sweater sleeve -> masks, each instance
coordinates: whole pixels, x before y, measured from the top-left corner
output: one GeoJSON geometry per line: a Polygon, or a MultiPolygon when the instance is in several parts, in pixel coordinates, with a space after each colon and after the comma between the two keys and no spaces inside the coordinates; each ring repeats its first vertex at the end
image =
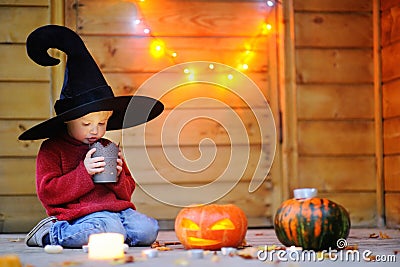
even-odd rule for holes
{"type": "Polygon", "coordinates": [[[45,141],[39,151],[37,158],[36,175],[37,191],[39,199],[46,205],[61,205],[73,202],[93,189],[95,186],[90,176],[87,172],[82,160],[76,168],[67,173],[63,174],[61,169],[63,164],[61,156],[54,147],[49,146],[45,141]]]}
{"type": "Polygon", "coordinates": [[[123,168],[122,172],[121,172],[117,183],[110,183],[106,184],[107,187],[114,192],[116,196],[120,199],[130,201],[132,195],[135,188],[135,182],[125,162],[123,162],[123,168]]]}

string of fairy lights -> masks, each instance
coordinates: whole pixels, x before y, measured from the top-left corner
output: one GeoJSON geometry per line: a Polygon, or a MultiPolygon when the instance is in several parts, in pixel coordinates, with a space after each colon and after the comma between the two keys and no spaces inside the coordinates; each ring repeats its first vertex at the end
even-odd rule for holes
{"type": "MultiPolygon", "coordinates": [[[[250,68],[249,64],[250,64],[252,58],[254,58],[255,52],[257,46],[257,42],[262,38],[267,36],[271,32],[273,27],[266,19],[269,18],[273,8],[277,4],[279,4],[279,1],[273,0],[264,1],[264,3],[269,9],[269,13],[265,16],[265,20],[261,23],[257,33],[252,37],[243,45],[243,49],[237,61],[238,63],[236,69],[240,71],[245,71],[250,68]]],[[[168,46],[164,40],[160,37],[155,35],[147,21],[142,11],[139,17],[135,18],[134,25],[142,30],[144,35],[151,38],[149,49],[150,54],[155,58],[160,58],[165,57],[169,59],[172,64],[176,64],[181,63],[179,60],[179,53],[175,50],[168,46]]],[[[137,0],[137,6],[140,7],[140,4],[146,2],[146,0],[137,0]]],[[[185,69],[183,72],[190,75],[190,70],[185,69]]],[[[211,70],[215,68],[211,63],[209,67],[211,70]]],[[[228,77],[228,79],[232,79],[234,77],[228,77]]]]}

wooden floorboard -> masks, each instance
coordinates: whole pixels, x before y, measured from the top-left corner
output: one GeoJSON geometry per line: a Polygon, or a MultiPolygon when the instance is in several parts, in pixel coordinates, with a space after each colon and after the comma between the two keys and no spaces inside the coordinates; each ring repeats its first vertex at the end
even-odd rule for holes
{"type": "MultiPolygon", "coordinates": [[[[365,266],[366,262],[362,258],[358,261],[350,261],[338,260],[334,261],[326,259],[320,262],[298,261],[300,262],[283,262],[275,260],[268,262],[261,261],[254,256],[253,259],[248,260],[236,255],[231,257],[222,255],[220,251],[206,253],[203,259],[197,260],[191,259],[188,255],[188,251],[184,250],[182,245],[167,245],[168,251],[159,251],[158,258],[145,260],[141,255],[142,251],[149,248],[137,247],[129,248],[127,255],[135,257],[135,261],[132,265],[124,264],[121,266],[171,266],[175,267],[184,266],[211,266],[216,263],[220,266],[227,266],[231,267],[242,266],[263,266],[267,263],[279,264],[281,266],[309,266],[313,264],[318,264],[315,266],[330,266],[334,264],[338,266],[365,266]]],[[[88,260],[87,255],[82,249],[64,249],[63,253],[59,254],[46,254],[42,248],[28,247],[24,244],[24,235],[18,234],[0,234],[0,258],[10,254],[14,254],[18,256],[24,267],[58,267],[77,266],[81,267],[92,266],[100,267],[105,266],[116,266],[115,262],[109,261],[95,262],[88,260]]],[[[357,247],[361,254],[367,250],[374,256],[390,256],[391,262],[380,263],[374,266],[398,266],[400,261],[400,231],[396,229],[351,229],[349,237],[347,240],[349,245],[353,247],[357,247]]],[[[282,246],[277,239],[273,229],[249,229],[246,236],[246,241],[251,251],[255,252],[261,248],[267,246],[282,246]]],[[[178,241],[174,231],[161,231],[158,236],[157,240],[161,243],[178,241]]],[[[239,250],[241,253],[245,250],[239,250]]]]}

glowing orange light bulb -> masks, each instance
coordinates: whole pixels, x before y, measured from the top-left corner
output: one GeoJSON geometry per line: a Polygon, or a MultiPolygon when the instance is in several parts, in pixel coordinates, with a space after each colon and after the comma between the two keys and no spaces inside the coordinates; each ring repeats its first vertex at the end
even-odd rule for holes
{"type": "Polygon", "coordinates": [[[248,64],[244,63],[240,63],[237,67],[237,69],[243,71],[248,70],[249,67],[248,64]]]}
{"type": "Polygon", "coordinates": [[[163,42],[159,40],[155,40],[151,43],[150,47],[150,51],[151,55],[157,58],[163,56],[165,53],[165,46],[163,42]]]}
{"type": "Polygon", "coordinates": [[[252,45],[248,43],[247,42],[244,46],[244,48],[247,50],[245,51],[252,50],[252,45]]]}
{"type": "Polygon", "coordinates": [[[264,23],[262,27],[262,34],[266,34],[272,29],[272,25],[267,23],[264,23]]]}

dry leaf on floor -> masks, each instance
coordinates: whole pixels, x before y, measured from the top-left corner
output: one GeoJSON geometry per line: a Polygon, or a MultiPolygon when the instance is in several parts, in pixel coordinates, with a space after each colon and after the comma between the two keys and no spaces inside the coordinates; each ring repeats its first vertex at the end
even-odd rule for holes
{"type": "Polygon", "coordinates": [[[156,241],[151,244],[151,248],[156,248],[162,246],[159,241],[156,241]]]}
{"type": "Polygon", "coordinates": [[[82,264],[82,262],[74,261],[63,261],[65,262],[58,263],[54,263],[53,266],[66,267],[74,266],[78,266],[82,264]]]}
{"type": "Polygon", "coordinates": [[[214,255],[211,257],[211,261],[217,263],[215,262],[219,262],[220,258],[216,255],[214,255]]]}
{"type": "Polygon", "coordinates": [[[376,256],[375,255],[371,255],[364,258],[364,260],[368,262],[368,261],[373,262],[377,261],[376,260],[376,256]]]}
{"type": "Polygon", "coordinates": [[[369,235],[369,238],[377,238],[380,236],[378,234],[374,233],[373,233],[369,235]]]}
{"type": "Polygon", "coordinates": [[[247,248],[240,250],[237,253],[237,255],[245,259],[257,259],[257,255],[258,249],[254,247],[247,247],[247,248]]]}
{"type": "Polygon", "coordinates": [[[119,259],[115,259],[110,263],[113,265],[118,265],[122,264],[131,263],[135,262],[135,261],[134,257],[130,255],[131,256],[126,256],[123,258],[119,259]]]}
{"type": "Polygon", "coordinates": [[[358,250],[359,248],[358,249],[358,244],[354,244],[356,245],[348,245],[343,249],[346,250],[358,250]]]}
{"type": "Polygon", "coordinates": [[[323,252],[319,251],[317,253],[316,251],[317,259],[319,260],[328,259],[330,258],[330,254],[328,253],[323,252]]]}
{"type": "Polygon", "coordinates": [[[186,259],[182,258],[180,259],[176,259],[174,262],[175,265],[182,266],[187,266],[189,265],[189,261],[186,259]]]}
{"type": "Polygon", "coordinates": [[[181,243],[179,242],[174,242],[176,241],[170,242],[165,242],[155,241],[151,246],[151,248],[154,248],[160,251],[168,251],[173,249],[166,246],[170,245],[181,245],[181,243]]]}
{"type": "Polygon", "coordinates": [[[25,240],[21,238],[16,238],[14,239],[8,239],[9,242],[22,242],[25,240]]]}
{"type": "Polygon", "coordinates": [[[155,247],[156,250],[161,251],[167,251],[174,250],[172,248],[164,246],[159,246],[161,247],[155,247]]]}
{"type": "Polygon", "coordinates": [[[273,245],[268,247],[268,251],[277,250],[286,250],[286,247],[284,246],[277,245],[273,245]]]}

